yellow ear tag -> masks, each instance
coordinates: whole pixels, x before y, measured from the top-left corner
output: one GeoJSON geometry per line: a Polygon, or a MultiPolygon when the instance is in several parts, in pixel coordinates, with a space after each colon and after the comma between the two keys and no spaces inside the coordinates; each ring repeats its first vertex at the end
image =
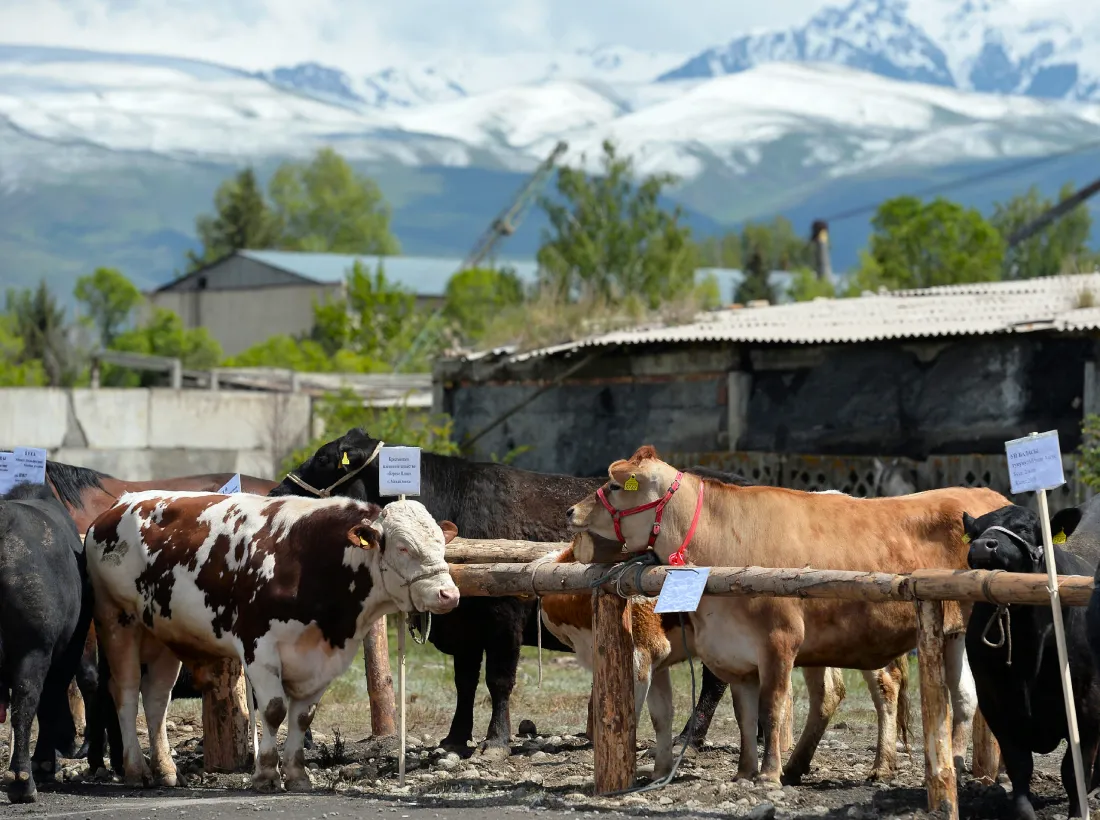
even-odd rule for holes
{"type": "Polygon", "coordinates": [[[1066,542],[1067,537],[1063,530],[1060,530],[1057,534],[1052,537],[1052,543],[1057,544],[1061,544],[1066,542]]]}
{"type": "Polygon", "coordinates": [[[624,484],[624,490],[629,491],[637,491],[639,488],[639,484],[635,474],[631,474],[624,484]]]}
{"type": "Polygon", "coordinates": [[[962,541],[965,545],[966,544],[970,543],[970,538],[968,534],[964,533],[962,537],[962,541]]]}
{"type": "Polygon", "coordinates": [[[345,451],[342,455],[341,464],[342,466],[346,467],[351,464],[345,451]]]}
{"type": "Polygon", "coordinates": [[[369,541],[365,539],[361,536],[359,536],[360,544],[365,547],[370,547],[371,545],[369,541]]]}

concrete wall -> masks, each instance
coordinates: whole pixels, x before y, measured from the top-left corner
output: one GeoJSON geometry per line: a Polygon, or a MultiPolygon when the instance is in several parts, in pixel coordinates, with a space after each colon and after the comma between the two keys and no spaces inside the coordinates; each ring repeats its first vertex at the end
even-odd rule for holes
{"type": "Polygon", "coordinates": [[[234,355],[277,334],[296,335],[309,332],[313,326],[313,302],[323,303],[339,297],[343,291],[343,283],[317,285],[271,286],[248,289],[169,291],[150,294],[148,304],[169,309],[179,314],[187,328],[205,327],[220,344],[227,356],[234,355]]]}
{"type": "MultiPolygon", "coordinates": [[[[660,452],[701,453],[729,450],[781,453],[900,456],[922,460],[933,454],[1003,453],[1003,441],[1031,432],[1058,429],[1063,453],[1077,448],[1085,402],[1100,403],[1085,386],[1086,365],[1097,358],[1093,339],[1037,334],[827,347],[747,347],[724,343],[608,349],[568,378],[544,391],[476,442],[472,455],[483,460],[525,445],[534,448],[513,462],[529,469],[585,475],[603,474],[611,461],[629,456],[640,444],[653,444],[660,452]]],[[[435,409],[453,414],[457,440],[478,432],[550,384],[589,353],[583,349],[568,357],[536,357],[523,361],[440,361],[436,368],[435,409]]]]}
{"type": "Polygon", "coordinates": [[[129,480],[146,480],[212,472],[240,472],[263,478],[274,478],[283,455],[310,440],[312,405],[309,395],[161,389],[88,389],[12,388],[0,390],[0,450],[25,445],[46,448],[53,460],[89,467],[129,480]]]}

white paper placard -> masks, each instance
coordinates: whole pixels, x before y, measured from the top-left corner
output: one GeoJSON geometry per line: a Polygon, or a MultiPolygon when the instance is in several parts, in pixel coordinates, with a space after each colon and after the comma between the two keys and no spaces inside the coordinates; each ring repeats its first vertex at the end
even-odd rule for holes
{"type": "Polygon", "coordinates": [[[0,493],[5,495],[10,492],[14,484],[14,474],[16,464],[14,458],[14,454],[10,452],[0,452],[0,493]]]}
{"type": "Polygon", "coordinates": [[[695,612],[702,597],[711,567],[693,567],[689,568],[668,569],[654,612],[658,614],[668,612],[695,612]]]}
{"type": "Polygon", "coordinates": [[[1005,446],[1012,493],[1035,492],[1042,490],[1050,490],[1062,486],[1065,482],[1058,434],[1055,430],[1006,442],[1005,446]]]}
{"type": "Polygon", "coordinates": [[[237,473],[222,487],[218,491],[219,494],[233,494],[241,492],[241,478],[239,473],[237,473]]]}
{"type": "Polygon", "coordinates": [[[421,452],[419,447],[386,446],[381,448],[378,458],[379,470],[379,494],[384,497],[407,496],[420,496],[420,466],[421,452]]]}
{"type": "Polygon", "coordinates": [[[14,474],[14,483],[21,483],[26,482],[36,484],[45,484],[45,471],[48,452],[41,448],[15,447],[13,453],[13,458],[15,463],[14,474]]]}

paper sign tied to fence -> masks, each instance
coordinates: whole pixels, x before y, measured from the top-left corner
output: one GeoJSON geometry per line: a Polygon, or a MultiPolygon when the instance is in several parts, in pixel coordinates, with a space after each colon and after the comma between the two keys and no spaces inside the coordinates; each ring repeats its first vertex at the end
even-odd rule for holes
{"type": "Polygon", "coordinates": [[[693,567],[682,569],[668,569],[654,612],[658,614],[669,612],[696,612],[708,579],[710,567],[693,567]]]}
{"type": "Polygon", "coordinates": [[[420,496],[420,471],[421,451],[419,447],[383,446],[380,451],[378,459],[379,469],[379,495],[385,497],[404,496],[420,496]]]}
{"type": "Polygon", "coordinates": [[[13,452],[0,452],[0,493],[7,494],[16,484],[23,483],[44,484],[46,479],[45,472],[47,453],[45,449],[38,448],[16,447],[13,452]]]}
{"type": "Polygon", "coordinates": [[[1006,442],[1005,446],[1012,493],[1036,492],[1058,488],[1065,483],[1058,434],[1056,430],[1025,437],[1006,442]]]}
{"type": "Polygon", "coordinates": [[[239,473],[237,473],[222,487],[218,491],[219,494],[233,494],[242,492],[241,483],[241,478],[239,473]]]}

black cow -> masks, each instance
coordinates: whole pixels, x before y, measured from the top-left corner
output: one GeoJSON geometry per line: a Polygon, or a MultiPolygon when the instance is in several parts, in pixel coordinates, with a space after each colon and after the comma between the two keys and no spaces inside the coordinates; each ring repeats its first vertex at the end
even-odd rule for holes
{"type": "MultiPolygon", "coordinates": [[[[1068,734],[1052,614],[1048,606],[1019,605],[1001,608],[989,603],[975,602],[966,631],[966,650],[976,686],[979,707],[1000,746],[1008,776],[1012,780],[1015,818],[1033,820],[1036,816],[1030,800],[1030,784],[1033,771],[1032,753],[1046,754],[1054,750],[1068,734]]],[[[1029,509],[1012,504],[976,519],[964,513],[964,530],[971,543],[967,562],[971,568],[1026,573],[1046,573],[1039,516],[1029,509]]],[[[1095,786],[1094,764],[1100,737],[1100,676],[1088,640],[1085,609],[1063,606],[1062,610],[1086,779],[1095,786]]],[[[1058,575],[1091,575],[1096,565],[1055,545],[1054,556],[1058,575]]],[[[1061,765],[1062,782],[1069,796],[1070,816],[1080,817],[1089,808],[1079,806],[1071,753],[1067,750],[1061,765]]]]}
{"type": "MultiPolygon", "coordinates": [[[[452,520],[466,538],[507,539],[549,542],[570,540],[565,510],[604,483],[607,476],[585,478],[539,473],[495,463],[482,463],[424,452],[421,457],[421,501],[436,520],[452,520]]],[[[486,663],[485,681],[492,701],[492,713],[483,749],[507,750],[511,731],[509,700],[515,680],[522,645],[537,645],[537,601],[533,598],[471,596],[462,599],[456,611],[433,618],[429,638],[435,648],[454,657],[454,675],[458,698],[450,729],[441,746],[466,755],[473,733],[473,707],[484,655],[486,663]]],[[[380,503],[376,449],[382,444],[358,427],[322,447],[269,495],[334,492],[380,503]]],[[[699,747],[726,686],[705,668],[701,698],[701,725],[695,733],[695,745],[699,747]]],[[[692,472],[725,480],[748,483],[741,477],[696,467],[692,472]]],[[[543,629],[543,647],[555,651],[572,652],[543,629]]]]}
{"type": "Polygon", "coordinates": [[[13,803],[36,801],[35,775],[53,776],[57,752],[71,758],[76,746],[76,732],[67,697],[68,686],[77,674],[92,617],[92,602],[82,542],[70,516],[46,485],[19,484],[0,500],[0,714],[11,704],[13,737],[8,798],[13,803]],[[40,731],[32,759],[29,746],[32,721],[37,714],[40,731]]]}

